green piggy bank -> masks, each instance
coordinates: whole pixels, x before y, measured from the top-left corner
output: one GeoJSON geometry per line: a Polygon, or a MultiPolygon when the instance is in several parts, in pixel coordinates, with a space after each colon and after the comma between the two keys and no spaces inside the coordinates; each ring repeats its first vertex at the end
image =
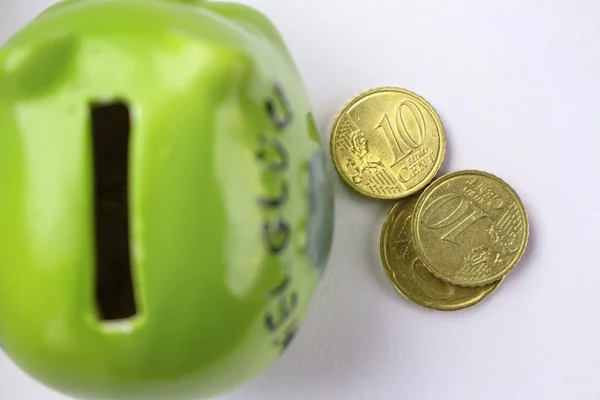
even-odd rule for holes
{"type": "Polygon", "coordinates": [[[307,97],[293,60],[273,25],[262,14],[242,5],[197,1],[141,0],[82,0],[59,3],[43,13],[0,48],[0,333],[0,343],[9,357],[28,374],[51,388],[78,398],[143,399],[202,398],[226,391],[257,375],[280,356],[298,331],[327,260],[331,244],[333,208],[329,168],[321,150],[307,97]]]}

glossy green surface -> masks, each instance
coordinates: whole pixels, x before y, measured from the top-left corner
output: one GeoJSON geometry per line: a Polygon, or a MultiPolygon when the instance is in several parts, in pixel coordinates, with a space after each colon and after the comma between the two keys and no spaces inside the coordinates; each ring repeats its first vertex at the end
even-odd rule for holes
{"type": "Polygon", "coordinates": [[[333,209],[330,183],[302,81],[279,35],[266,17],[243,5],[194,1],[140,0],[79,0],[58,4],[39,16],[0,49],[0,342],[8,355],[30,375],[56,390],[81,398],[170,399],[212,395],[230,389],[258,374],[279,356],[300,326],[327,258],[331,242],[333,209]],[[118,101],[129,104],[132,122],[129,158],[129,204],[132,269],[138,314],[131,319],[109,322],[100,319],[95,294],[95,262],[92,143],[90,129],[90,103],[118,101]]]}

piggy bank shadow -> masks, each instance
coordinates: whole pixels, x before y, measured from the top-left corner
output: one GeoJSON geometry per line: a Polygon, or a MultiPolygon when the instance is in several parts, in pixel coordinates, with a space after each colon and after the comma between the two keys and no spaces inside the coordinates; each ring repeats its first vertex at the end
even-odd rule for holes
{"type": "Polygon", "coordinates": [[[271,400],[284,398],[288,400],[304,399],[307,393],[314,391],[325,393],[331,388],[343,386],[349,382],[362,379],[367,371],[370,375],[379,368],[377,360],[373,355],[380,344],[374,339],[384,328],[385,322],[377,310],[381,308],[382,296],[397,300],[397,296],[383,269],[379,253],[379,240],[383,223],[394,202],[384,202],[371,200],[354,193],[340,181],[336,185],[336,222],[333,246],[328,266],[311,302],[307,316],[293,342],[281,359],[269,368],[264,374],[222,400],[250,399],[271,400]]]}

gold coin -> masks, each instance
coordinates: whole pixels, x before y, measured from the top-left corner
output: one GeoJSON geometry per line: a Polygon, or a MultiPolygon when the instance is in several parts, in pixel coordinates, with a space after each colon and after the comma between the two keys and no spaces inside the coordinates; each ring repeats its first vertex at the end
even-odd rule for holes
{"type": "Polygon", "coordinates": [[[399,293],[414,303],[429,308],[445,311],[458,310],[472,306],[480,302],[499,286],[501,280],[485,286],[470,288],[451,285],[433,275],[424,265],[418,257],[414,248],[411,222],[414,208],[418,198],[416,197],[400,200],[391,210],[383,228],[380,242],[382,261],[389,278],[399,293]]]}
{"type": "Polygon", "coordinates": [[[380,199],[396,199],[408,196],[422,189],[433,179],[439,170],[443,161],[446,145],[445,133],[439,117],[431,105],[418,95],[403,89],[393,88],[380,88],[365,93],[352,100],[340,113],[333,127],[330,144],[332,159],[339,174],[349,186],[365,196],[380,199]]]}
{"type": "Polygon", "coordinates": [[[432,273],[449,283],[462,286],[479,286],[489,284],[496,281],[505,275],[513,268],[523,255],[528,241],[529,227],[528,218],[523,204],[515,191],[501,179],[488,173],[477,171],[460,171],[443,176],[430,185],[421,195],[415,208],[412,224],[416,252],[432,273]]]}

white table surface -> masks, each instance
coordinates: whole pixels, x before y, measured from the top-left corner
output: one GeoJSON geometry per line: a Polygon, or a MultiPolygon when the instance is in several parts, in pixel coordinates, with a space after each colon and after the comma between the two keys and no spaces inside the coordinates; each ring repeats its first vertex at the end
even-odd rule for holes
{"type": "MultiPolygon", "coordinates": [[[[445,314],[420,308],[399,297],[388,282],[379,262],[378,243],[380,228],[391,203],[371,201],[354,194],[337,179],[336,232],[330,263],[300,335],[282,359],[262,376],[219,400],[399,400],[425,400],[600,399],[600,232],[600,158],[600,2],[596,0],[370,0],[246,0],[270,16],[286,38],[305,79],[325,146],[335,114],[351,97],[369,88],[386,85],[401,86],[419,93],[433,104],[446,126],[449,144],[444,170],[482,169],[503,177],[519,192],[530,213],[531,239],[525,259],[491,297],[473,309],[445,314]]],[[[65,400],[25,376],[0,352],[0,400],[65,400]]],[[[0,0],[0,42],[54,1],[50,0],[0,0]]]]}

